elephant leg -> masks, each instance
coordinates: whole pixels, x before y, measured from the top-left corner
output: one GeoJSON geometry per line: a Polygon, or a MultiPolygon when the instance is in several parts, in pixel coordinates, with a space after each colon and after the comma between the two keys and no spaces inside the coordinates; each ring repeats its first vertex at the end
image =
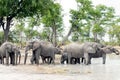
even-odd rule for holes
{"type": "Polygon", "coordinates": [[[68,55],[68,64],[71,64],[71,57],[72,56],[68,55]]]}
{"type": "Polygon", "coordinates": [[[42,63],[43,65],[45,63],[45,59],[47,58],[41,55],[42,63]]]}
{"type": "Polygon", "coordinates": [[[5,58],[1,57],[1,64],[4,64],[4,59],[5,58]]]}
{"type": "Polygon", "coordinates": [[[8,54],[6,50],[6,65],[9,65],[9,52],[8,54]]]}
{"type": "Polygon", "coordinates": [[[35,55],[35,62],[38,66],[39,64],[39,56],[37,52],[35,55]]]}
{"type": "Polygon", "coordinates": [[[88,65],[89,63],[89,57],[88,53],[85,53],[84,56],[85,60],[85,64],[88,65]]]}
{"type": "Polygon", "coordinates": [[[89,57],[89,61],[88,64],[91,64],[91,57],[89,57]]]}
{"type": "Polygon", "coordinates": [[[106,60],[106,54],[104,54],[102,55],[103,59],[103,64],[105,64],[106,60]]]}
{"type": "Polygon", "coordinates": [[[65,57],[61,56],[61,64],[64,64],[65,60],[67,63],[67,61],[68,60],[63,58],[65,57]]]}
{"type": "Polygon", "coordinates": [[[73,58],[70,59],[70,64],[73,64],[73,58]]]}
{"type": "Polygon", "coordinates": [[[15,54],[14,53],[10,53],[10,64],[16,65],[15,64],[15,54]]]}
{"type": "Polygon", "coordinates": [[[84,58],[82,56],[81,62],[83,63],[84,62],[84,58]]]}
{"type": "Polygon", "coordinates": [[[2,58],[0,58],[0,64],[2,64],[2,58]]]}
{"type": "Polygon", "coordinates": [[[33,52],[31,59],[30,60],[32,65],[34,63],[35,59],[35,53],[33,52]]]}
{"type": "Polygon", "coordinates": [[[77,58],[77,63],[80,64],[80,58],[77,58]]]}
{"type": "Polygon", "coordinates": [[[47,58],[49,59],[49,64],[51,64],[53,59],[51,57],[47,58]]]}
{"type": "Polygon", "coordinates": [[[51,57],[51,61],[49,61],[53,64],[55,64],[54,60],[55,62],[55,55],[54,55],[52,56],[51,57]]]}
{"type": "Polygon", "coordinates": [[[76,64],[77,60],[77,58],[73,58],[73,56],[70,60],[70,64],[76,64]]]}

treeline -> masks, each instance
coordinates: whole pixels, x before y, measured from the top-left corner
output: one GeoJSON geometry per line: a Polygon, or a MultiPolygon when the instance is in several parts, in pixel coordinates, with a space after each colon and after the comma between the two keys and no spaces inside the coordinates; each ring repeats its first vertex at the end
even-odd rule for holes
{"type": "Polygon", "coordinates": [[[104,5],[100,5],[94,6],[91,1],[92,0],[76,0],[77,4],[77,10],[70,10],[70,15],[71,19],[69,20],[71,24],[71,26],[64,26],[63,21],[63,17],[66,15],[62,14],[62,12],[63,10],[61,5],[56,1],[52,0],[1,0],[0,3],[0,26],[3,31],[0,32],[0,42],[9,41],[16,42],[21,44],[25,42],[30,40],[37,39],[49,41],[53,43],[55,47],[58,43],[63,43],[71,41],[77,41],[82,42],[86,41],[105,42],[104,38],[107,33],[109,40],[110,41],[105,43],[115,45],[117,44],[118,46],[120,42],[120,34],[119,36],[120,30],[120,26],[119,21],[120,23],[120,18],[119,16],[115,14],[115,9],[112,7],[108,7],[104,5]],[[70,28],[68,32],[65,32],[66,27],[70,28]]]}

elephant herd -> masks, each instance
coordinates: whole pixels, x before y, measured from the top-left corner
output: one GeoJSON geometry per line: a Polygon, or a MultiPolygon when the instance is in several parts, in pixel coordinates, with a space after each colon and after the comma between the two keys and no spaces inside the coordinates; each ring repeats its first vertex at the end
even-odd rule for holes
{"type": "MultiPolygon", "coordinates": [[[[31,42],[30,42],[26,45],[25,49],[24,64],[26,64],[28,53],[28,52],[31,48],[32,52],[32,56],[30,60],[31,64],[35,64],[39,65],[40,64],[39,60],[41,59],[43,64],[46,63],[51,64],[55,64],[55,55],[57,54],[61,55],[60,62],[62,64],[64,64],[66,62],[68,64],[78,64],[76,63],[80,64],[81,62],[87,65],[90,64],[91,64],[91,59],[94,58],[99,58],[99,57],[103,58],[103,64],[105,64],[106,58],[106,54],[115,53],[117,55],[119,55],[119,51],[116,49],[112,47],[103,45],[104,44],[93,42],[86,42],[81,44],[79,43],[74,42],[63,46],[64,47],[55,47],[52,43],[44,41],[33,41],[31,42]]],[[[6,60],[6,65],[13,64],[11,65],[15,65],[20,64],[21,56],[20,50],[17,46],[10,42],[4,42],[0,47],[0,63],[3,64],[4,64],[4,57],[6,60]]]]}

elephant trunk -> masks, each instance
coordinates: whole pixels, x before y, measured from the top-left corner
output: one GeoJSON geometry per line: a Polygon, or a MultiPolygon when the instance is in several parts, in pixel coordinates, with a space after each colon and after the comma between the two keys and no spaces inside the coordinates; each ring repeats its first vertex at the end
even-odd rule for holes
{"type": "Polygon", "coordinates": [[[15,63],[17,66],[18,54],[14,53],[16,54],[16,58],[15,63]]]}
{"type": "Polygon", "coordinates": [[[27,57],[28,53],[26,51],[25,54],[24,64],[26,64],[27,57]]]}

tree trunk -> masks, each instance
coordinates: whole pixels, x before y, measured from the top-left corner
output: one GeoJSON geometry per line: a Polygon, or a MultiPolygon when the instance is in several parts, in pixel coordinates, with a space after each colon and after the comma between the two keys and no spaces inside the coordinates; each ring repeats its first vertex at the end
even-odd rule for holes
{"type": "Polygon", "coordinates": [[[56,41],[56,26],[54,26],[53,29],[53,44],[55,47],[57,42],[56,41]]]}
{"type": "Polygon", "coordinates": [[[9,30],[10,28],[11,18],[7,17],[6,22],[6,26],[3,26],[4,34],[4,42],[7,41],[8,41],[9,30]]]}
{"type": "Polygon", "coordinates": [[[66,40],[67,42],[68,38],[72,32],[72,27],[71,27],[68,33],[63,39],[62,44],[66,43],[65,42],[66,40]]]}
{"type": "Polygon", "coordinates": [[[98,42],[97,39],[98,41],[97,37],[97,33],[93,33],[94,35],[94,41],[97,42],[98,42]]]}

